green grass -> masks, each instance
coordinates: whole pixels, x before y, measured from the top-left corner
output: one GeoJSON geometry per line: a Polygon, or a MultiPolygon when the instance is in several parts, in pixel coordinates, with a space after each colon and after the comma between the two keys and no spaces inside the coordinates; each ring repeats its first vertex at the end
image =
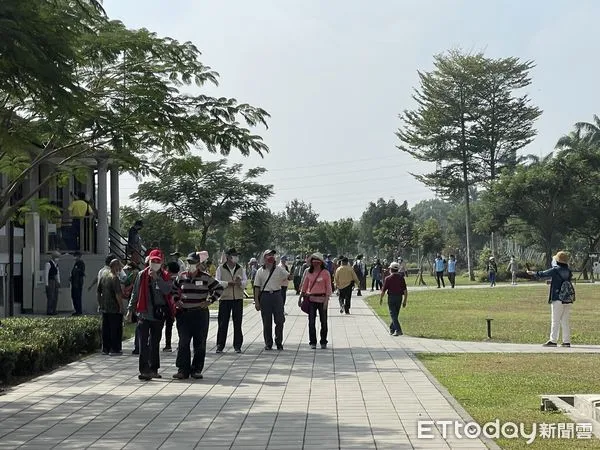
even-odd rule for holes
{"type": "MultiPolygon", "coordinates": [[[[400,317],[404,333],[411,336],[455,340],[487,341],[486,326],[486,318],[492,318],[492,341],[520,343],[544,343],[548,338],[550,323],[550,307],[547,302],[549,288],[544,283],[538,286],[518,287],[501,287],[486,289],[433,289],[421,291],[409,292],[407,307],[401,310],[400,317]]],[[[600,322],[600,286],[578,284],[576,288],[577,292],[577,300],[572,309],[571,318],[572,344],[600,344],[600,334],[597,327],[600,322]]],[[[389,318],[386,297],[381,307],[378,294],[367,299],[369,305],[387,322],[389,318]]]]}
{"type": "MultiPolygon", "coordinates": [[[[526,430],[531,430],[532,423],[563,423],[570,422],[569,418],[560,413],[540,412],[540,395],[549,394],[558,394],[595,393],[600,391],[600,381],[597,376],[597,369],[600,362],[600,355],[590,354],[536,354],[421,354],[417,356],[431,372],[463,406],[479,425],[499,419],[500,423],[510,422],[527,424],[526,430]]],[[[532,445],[527,445],[524,439],[501,439],[496,442],[504,449],[576,449],[600,448],[600,441],[596,439],[590,441],[578,439],[568,440],[563,439],[541,440],[538,436],[532,445]]]]}

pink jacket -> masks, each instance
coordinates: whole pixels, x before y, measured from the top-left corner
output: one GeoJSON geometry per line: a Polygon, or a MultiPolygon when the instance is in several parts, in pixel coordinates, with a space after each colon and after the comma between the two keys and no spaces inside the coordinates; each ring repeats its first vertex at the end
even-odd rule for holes
{"type": "Polygon", "coordinates": [[[323,303],[332,295],[331,276],[327,268],[319,271],[314,271],[313,273],[307,272],[301,289],[303,294],[309,294],[311,302],[323,303]]]}

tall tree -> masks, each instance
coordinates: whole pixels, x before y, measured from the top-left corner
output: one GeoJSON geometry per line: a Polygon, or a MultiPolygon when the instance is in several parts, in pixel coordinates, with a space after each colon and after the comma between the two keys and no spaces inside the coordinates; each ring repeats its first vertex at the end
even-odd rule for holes
{"type": "Polygon", "coordinates": [[[377,241],[375,235],[375,230],[380,224],[382,220],[391,217],[409,217],[409,212],[408,205],[406,201],[399,206],[394,199],[387,201],[380,197],[376,202],[370,202],[366,209],[362,214],[359,222],[360,238],[361,243],[367,251],[374,252],[377,246],[377,241]]]}
{"type": "Polygon", "coordinates": [[[381,221],[374,232],[378,248],[387,257],[393,260],[406,249],[409,247],[413,239],[413,220],[408,217],[401,217],[389,217],[381,221]]]}
{"type": "Polygon", "coordinates": [[[265,249],[273,247],[272,236],[272,230],[273,224],[272,213],[267,209],[259,209],[242,214],[239,219],[232,222],[227,228],[225,239],[227,246],[235,246],[245,258],[258,257],[265,249]]]}
{"type": "Polygon", "coordinates": [[[145,202],[155,202],[165,207],[168,214],[176,220],[199,228],[200,236],[198,244],[201,248],[205,246],[209,231],[216,227],[225,227],[233,217],[240,218],[246,214],[263,210],[268,199],[273,193],[272,186],[263,184],[256,181],[266,170],[262,168],[253,168],[242,174],[242,164],[227,165],[224,159],[216,161],[205,161],[200,157],[189,154],[183,157],[169,159],[159,167],[156,179],[142,183],[132,198],[145,202]]]}
{"type": "Polygon", "coordinates": [[[434,172],[415,177],[448,198],[455,200],[462,197],[465,207],[465,219],[468,269],[473,279],[471,259],[471,190],[483,182],[494,178],[502,165],[514,165],[516,161],[516,151],[529,143],[535,134],[533,123],[541,112],[531,105],[527,96],[515,97],[515,92],[530,84],[528,73],[533,66],[531,62],[522,63],[516,57],[495,60],[487,58],[481,53],[470,55],[455,50],[434,57],[434,69],[429,72],[419,72],[420,88],[413,96],[418,106],[415,110],[407,110],[401,115],[404,125],[396,132],[400,142],[399,149],[423,161],[437,163],[434,172]]]}
{"type": "MultiPolygon", "coordinates": [[[[3,60],[7,65],[6,73],[14,72],[0,95],[0,170],[9,180],[0,192],[0,204],[11,205],[0,210],[0,227],[50,180],[86,165],[84,157],[110,158],[123,169],[139,174],[152,173],[154,159],[160,160],[184,153],[191,147],[201,147],[210,152],[226,155],[236,148],[245,156],[252,152],[263,154],[269,150],[259,136],[252,134],[249,129],[265,122],[268,115],[265,111],[229,98],[215,98],[204,94],[192,95],[182,90],[189,85],[217,84],[218,74],[202,63],[199,50],[192,44],[161,37],[145,29],[129,30],[121,22],[105,20],[101,12],[91,7],[71,8],[76,4],[87,5],[86,0],[43,0],[39,15],[63,25],[51,29],[57,33],[53,40],[72,50],[56,66],[66,65],[70,72],[58,85],[63,90],[74,95],[62,95],[59,101],[44,101],[37,90],[27,87],[35,84],[37,73],[30,70],[30,65],[18,67],[19,60],[3,60]],[[44,163],[51,163],[55,169],[19,197],[15,195],[34,170],[44,163]]],[[[36,1],[23,1],[24,8],[35,8],[36,1]]],[[[18,45],[13,51],[27,59],[18,45]]],[[[36,29],[42,27],[46,22],[31,24],[36,29]]],[[[25,17],[35,22],[35,13],[25,17]]],[[[26,21],[20,28],[29,28],[26,21]]],[[[47,96],[55,95],[49,90],[47,96]]],[[[44,50],[40,47],[36,55],[44,50]]]]}

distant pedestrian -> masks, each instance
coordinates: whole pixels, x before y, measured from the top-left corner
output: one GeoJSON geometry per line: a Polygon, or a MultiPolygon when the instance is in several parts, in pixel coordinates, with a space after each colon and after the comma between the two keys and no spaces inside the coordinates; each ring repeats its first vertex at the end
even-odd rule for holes
{"type": "Polygon", "coordinates": [[[180,273],[186,270],[186,265],[182,258],[181,257],[181,253],[177,251],[170,254],[171,260],[171,262],[176,262],[178,265],[179,269],[179,273],[180,273]]]}
{"type": "Polygon", "coordinates": [[[448,279],[451,285],[451,288],[455,288],[456,274],[456,260],[455,255],[451,254],[448,261],[447,266],[448,279]]]}
{"type": "MultiPolygon", "coordinates": [[[[165,345],[162,352],[172,352],[172,332],[175,320],[175,316],[171,314],[168,314],[165,320],[165,345]]],[[[167,271],[170,277],[171,282],[174,283],[178,276],[182,271],[180,271],[180,266],[177,261],[172,261],[167,264],[167,271]]],[[[175,302],[179,299],[174,296],[173,301],[175,302]]]]}
{"type": "Polygon", "coordinates": [[[494,257],[492,256],[491,256],[488,261],[487,266],[487,270],[489,278],[490,286],[491,287],[497,286],[496,285],[496,277],[498,269],[497,268],[497,264],[494,257]]]}
{"type": "Polygon", "coordinates": [[[507,269],[507,271],[511,273],[511,285],[514,285],[513,286],[517,285],[517,280],[518,264],[514,256],[511,256],[510,259],[507,269]]]}
{"type": "Polygon", "coordinates": [[[106,355],[122,355],[123,323],[123,316],[124,308],[122,302],[123,298],[122,293],[121,281],[119,275],[122,269],[122,263],[117,259],[113,259],[109,265],[110,271],[107,275],[103,276],[97,287],[97,295],[99,310],[102,314],[102,353],[106,355]]]}
{"type": "Polygon", "coordinates": [[[337,288],[339,296],[340,313],[350,314],[351,300],[352,292],[354,285],[359,285],[359,279],[352,267],[349,266],[349,261],[347,257],[342,256],[340,260],[341,264],[336,271],[334,277],[335,287],[337,288]]]}
{"type": "Polygon", "coordinates": [[[272,350],[273,342],[273,334],[272,329],[273,321],[275,324],[275,337],[274,341],[278,350],[283,350],[283,331],[285,319],[284,313],[283,300],[281,294],[281,285],[287,280],[291,280],[291,275],[287,273],[284,269],[276,265],[275,260],[276,250],[268,249],[263,252],[264,263],[258,270],[254,282],[254,292],[255,306],[256,310],[261,312],[263,325],[264,349],[268,351],[272,350]]]}
{"type": "Polygon", "coordinates": [[[61,254],[57,251],[53,251],[48,261],[45,265],[45,286],[47,301],[47,315],[57,315],[57,307],[60,284],[61,283],[60,276],[60,270],[58,264],[61,254]]]}
{"type": "Polygon", "coordinates": [[[446,266],[446,262],[442,255],[438,253],[434,261],[434,267],[436,274],[437,288],[445,287],[444,276],[444,271],[446,266]]]}
{"type": "Polygon", "coordinates": [[[143,241],[140,235],[140,231],[142,230],[144,225],[142,220],[136,220],[132,226],[128,231],[127,252],[131,260],[138,264],[143,260],[144,254],[144,250],[143,241]]]}
{"type": "Polygon", "coordinates": [[[247,279],[246,274],[243,268],[239,263],[239,252],[234,248],[230,248],[226,253],[226,261],[217,267],[216,278],[224,288],[223,292],[219,299],[217,342],[216,352],[221,353],[225,347],[230,319],[233,321],[233,345],[235,353],[241,353],[243,341],[242,323],[243,315],[243,301],[247,279]]]}
{"type": "Polygon", "coordinates": [[[303,282],[301,291],[303,296],[307,296],[309,300],[308,326],[309,328],[309,344],[311,349],[316,349],[317,338],[316,335],[316,316],[318,311],[320,320],[320,347],[325,350],[328,342],[327,337],[328,333],[327,314],[329,299],[332,293],[330,274],[327,268],[322,254],[318,253],[313,253],[310,258],[310,266],[303,282]]]}
{"type": "MultiPolygon", "coordinates": [[[[284,308],[284,315],[288,315],[285,312],[285,307],[287,295],[287,290],[289,286],[289,277],[284,280],[284,281],[281,287],[281,290],[284,308]]],[[[288,274],[290,274],[290,270],[287,264],[287,256],[283,255],[280,259],[279,266],[283,268],[288,274]]]]}
{"type": "MultiPolygon", "coordinates": [[[[124,268],[125,276],[124,281],[122,281],[123,293],[123,298],[128,306],[129,304],[135,283],[139,274],[147,265],[143,267],[138,266],[135,262],[129,261],[124,268]]],[[[134,348],[132,351],[132,355],[139,355],[139,328],[137,325],[137,314],[133,313],[130,318],[131,322],[136,324],[134,340],[134,348]]]]}
{"type": "Polygon", "coordinates": [[[357,288],[357,296],[362,296],[362,290],[366,290],[366,266],[362,260],[363,256],[362,254],[358,254],[353,264],[353,268],[360,282],[357,288]]]}
{"type": "Polygon", "coordinates": [[[382,304],[384,295],[388,293],[388,306],[391,319],[390,330],[390,334],[394,336],[401,336],[403,333],[399,320],[400,309],[406,307],[408,294],[407,287],[404,277],[398,273],[399,265],[396,261],[390,264],[390,271],[391,273],[384,281],[383,287],[380,296],[380,305],[382,304]]]}
{"type": "MultiPolygon", "coordinates": [[[[405,277],[409,276],[408,275],[406,264],[403,259],[402,257],[398,257],[397,261],[399,265],[399,268],[398,273],[399,273],[405,277]]],[[[388,271],[390,271],[389,267],[387,267],[388,271]]],[[[389,272],[387,276],[386,274],[386,278],[389,274],[389,272]]]]}
{"type": "Polygon", "coordinates": [[[383,268],[380,260],[376,259],[375,263],[373,265],[370,270],[372,279],[372,283],[371,292],[375,290],[380,290],[382,286],[382,280],[383,268]]]}
{"type": "Polygon", "coordinates": [[[75,261],[70,274],[71,295],[74,311],[73,316],[78,316],[82,314],[82,293],[84,285],[85,273],[85,264],[83,261],[81,252],[78,251],[74,252],[75,261]]]}
{"type": "Polygon", "coordinates": [[[551,278],[548,303],[551,305],[551,322],[550,339],[542,346],[549,347],[556,347],[561,329],[562,329],[562,347],[571,347],[571,340],[570,325],[569,321],[572,305],[575,300],[575,293],[572,283],[572,272],[569,267],[569,254],[563,251],[559,251],[553,258],[557,265],[544,271],[528,271],[527,274],[542,279],[547,278],[551,278]]]}
{"type": "Polygon", "coordinates": [[[292,267],[293,279],[294,288],[297,296],[300,292],[300,285],[302,277],[304,270],[304,263],[301,259],[301,255],[297,255],[295,259],[294,263],[292,267]]]}

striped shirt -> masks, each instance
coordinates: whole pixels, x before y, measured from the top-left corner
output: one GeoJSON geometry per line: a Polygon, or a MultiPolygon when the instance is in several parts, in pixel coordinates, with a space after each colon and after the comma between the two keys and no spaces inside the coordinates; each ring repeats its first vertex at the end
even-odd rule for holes
{"type": "Polygon", "coordinates": [[[182,272],[178,276],[173,284],[173,295],[175,299],[183,302],[183,309],[189,309],[198,308],[202,302],[208,301],[212,303],[219,299],[223,292],[223,286],[215,279],[205,272],[195,272],[197,273],[182,272]]]}

